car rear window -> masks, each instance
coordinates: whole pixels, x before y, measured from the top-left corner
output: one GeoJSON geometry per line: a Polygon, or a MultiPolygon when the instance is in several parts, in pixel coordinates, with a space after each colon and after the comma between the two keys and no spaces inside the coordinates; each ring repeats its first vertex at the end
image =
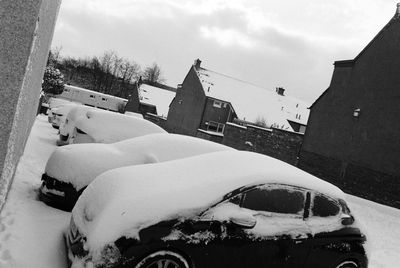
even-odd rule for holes
{"type": "Polygon", "coordinates": [[[314,197],[314,200],[312,208],[312,215],[314,216],[321,217],[325,217],[334,216],[338,214],[340,210],[339,206],[336,202],[329,198],[325,196],[316,194],[314,197]]]}
{"type": "Polygon", "coordinates": [[[298,190],[293,189],[267,188],[257,188],[246,193],[243,203],[242,207],[257,211],[263,211],[275,213],[290,214],[297,214],[302,215],[304,207],[305,196],[303,192],[298,190]]]}

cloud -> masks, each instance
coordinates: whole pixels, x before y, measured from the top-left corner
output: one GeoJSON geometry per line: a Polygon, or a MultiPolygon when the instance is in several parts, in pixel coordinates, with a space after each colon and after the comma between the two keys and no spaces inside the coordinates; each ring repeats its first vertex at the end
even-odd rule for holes
{"type": "Polygon", "coordinates": [[[62,4],[52,46],[63,46],[62,55],[87,56],[99,55],[104,51],[112,49],[121,55],[135,60],[143,66],[156,62],[162,66],[167,81],[172,85],[181,83],[194,59],[201,58],[205,66],[220,72],[272,88],[279,85],[287,87],[288,92],[293,92],[308,99],[316,98],[328,85],[332,74],[332,64],[334,60],[353,58],[373,37],[393,15],[395,6],[382,0],[356,0],[349,2],[345,0],[337,0],[329,2],[317,0],[287,2],[267,0],[111,0],[64,0],[62,4]]]}
{"type": "Polygon", "coordinates": [[[242,47],[248,49],[254,48],[256,45],[256,41],[251,39],[249,36],[242,33],[234,29],[222,29],[217,27],[213,27],[201,26],[200,28],[200,32],[203,37],[209,39],[215,39],[218,44],[225,47],[228,46],[235,46],[242,47]]]}

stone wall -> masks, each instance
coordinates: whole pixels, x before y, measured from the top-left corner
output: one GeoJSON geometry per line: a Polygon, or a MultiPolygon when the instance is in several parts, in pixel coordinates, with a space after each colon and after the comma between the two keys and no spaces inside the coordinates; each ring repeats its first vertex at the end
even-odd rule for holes
{"type": "Polygon", "coordinates": [[[169,132],[168,129],[167,120],[164,118],[154,114],[148,113],[147,112],[144,116],[144,120],[145,119],[152,122],[153,123],[159,126],[165,130],[169,132]]]}
{"type": "Polygon", "coordinates": [[[219,143],[222,143],[223,137],[223,135],[215,134],[217,135],[209,133],[206,131],[199,129],[197,132],[196,137],[207,140],[219,143]]]}
{"type": "Polygon", "coordinates": [[[18,163],[23,151],[37,112],[42,79],[60,3],[60,0],[1,0],[0,5],[0,34],[1,38],[0,47],[0,210],[4,203],[18,163]]]}
{"type": "Polygon", "coordinates": [[[268,155],[286,162],[293,165],[297,165],[297,159],[303,140],[303,134],[296,133],[273,128],[269,129],[249,125],[245,127],[237,125],[231,123],[227,123],[224,132],[224,137],[222,143],[228,146],[241,150],[246,150],[268,155]]]}
{"type": "Polygon", "coordinates": [[[301,151],[299,160],[298,167],[320,178],[330,182],[348,193],[394,207],[400,208],[400,195],[399,197],[400,188],[399,177],[394,176],[373,170],[356,163],[349,163],[341,161],[337,159],[325,157],[314,153],[305,151],[301,151]]]}

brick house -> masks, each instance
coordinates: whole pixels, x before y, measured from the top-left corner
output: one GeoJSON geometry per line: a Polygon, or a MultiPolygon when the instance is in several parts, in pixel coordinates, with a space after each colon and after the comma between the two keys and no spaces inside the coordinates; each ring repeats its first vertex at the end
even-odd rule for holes
{"type": "Polygon", "coordinates": [[[182,84],[178,86],[175,98],[171,102],[167,120],[168,129],[172,132],[195,136],[199,131],[223,136],[224,130],[227,122],[233,122],[243,125],[258,123],[262,123],[265,127],[273,127],[291,131],[304,132],[309,112],[307,103],[284,95],[284,88],[277,88],[276,92],[268,90],[244,81],[213,71],[201,67],[201,62],[198,58],[191,67],[182,84]]]}
{"type": "Polygon", "coordinates": [[[299,167],[336,184],[346,191],[387,204],[400,207],[400,75],[400,4],[398,4],[395,15],[389,22],[363,50],[353,60],[335,61],[332,78],[329,88],[313,103],[299,159],[299,167]]]}

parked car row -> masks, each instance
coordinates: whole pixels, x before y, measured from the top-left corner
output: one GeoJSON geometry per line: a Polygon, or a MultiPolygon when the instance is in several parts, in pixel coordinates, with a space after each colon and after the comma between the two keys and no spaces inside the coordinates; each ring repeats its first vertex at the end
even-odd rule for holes
{"type": "Polygon", "coordinates": [[[124,267],[147,268],[158,267],[171,268],[214,267],[295,267],[364,268],[368,266],[366,237],[359,222],[351,212],[345,201],[345,194],[337,187],[279,160],[257,153],[238,151],[223,145],[193,137],[167,133],[152,123],[138,117],[130,121],[121,114],[105,114],[92,110],[82,111],[73,109],[66,117],[67,133],[74,143],[57,148],[47,162],[39,194],[40,199],[52,206],[72,211],[70,225],[64,236],[71,267],[124,267]],[[83,138],[76,134],[88,136],[83,138]]]}

